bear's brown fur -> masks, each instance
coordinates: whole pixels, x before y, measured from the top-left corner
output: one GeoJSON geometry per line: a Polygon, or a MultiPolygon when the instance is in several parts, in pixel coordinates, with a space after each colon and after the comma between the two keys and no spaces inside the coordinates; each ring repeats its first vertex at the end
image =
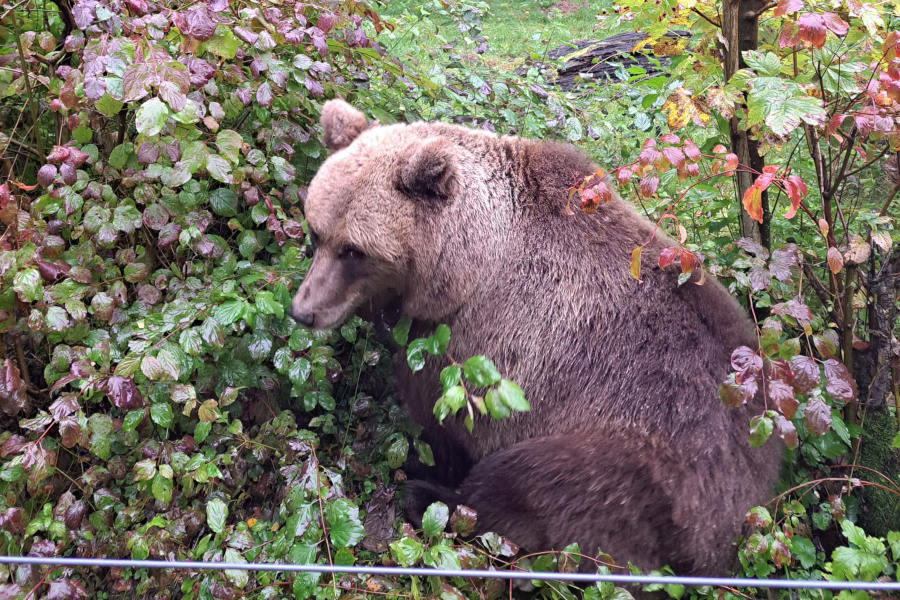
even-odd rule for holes
{"type": "MultiPolygon", "coordinates": [[[[318,329],[333,327],[367,303],[398,299],[401,313],[414,319],[420,333],[441,322],[452,328],[449,353],[458,360],[480,353],[492,358],[502,373],[523,387],[532,409],[503,420],[477,417],[473,434],[466,432],[461,417],[436,425],[431,409],[440,392],[436,359],[417,375],[398,367],[401,396],[436,453],[438,482],[412,484],[410,489],[476,508],[479,529],[498,531],[530,550],[558,549],[574,541],[589,555],[601,549],[622,565],[629,561],[647,570],[669,564],[682,574],[724,574],[733,563],[734,543],[747,509],[768,499],[777,474],[781,445],[748,446],[748,421],[761,407],[723,408],[716,389],[728,371],[731,349],[756,343],[753,327],[740,307],[716,281],[677,286],[677,271],[645,263],[640,284],[628,274],[631,250],[650,239],[655,226],[619,198],[601,205],[595,214],[564,214],[567,188],[596,169],[588,159],[568,145],[498,136],[438,122],[366,127],[363,115],[341,100],[326,103],[321,120],[332,154],[311,182],[304,212],[318,244],[311,267],[291,306],[296,319],[318,329]]],[[[659,233],[643,253],[651,257],[674,242],[659,233]]],[[[410,505],[421,509],[426,500],[415,496],[410,505]]]]}

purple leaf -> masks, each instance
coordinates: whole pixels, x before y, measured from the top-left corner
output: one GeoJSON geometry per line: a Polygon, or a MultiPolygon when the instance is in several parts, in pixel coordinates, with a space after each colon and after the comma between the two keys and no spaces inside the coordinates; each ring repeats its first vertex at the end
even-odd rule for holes
{"type": "Polygon", "coordinates": [[[826,382],[826,391],[833,399],[842,403],[846,403],[852,400],[856,397],[857,391],[856,383],[846,367],[843,363],[835,359],[831,358],[824,362],[824,370],[826,382]]]}
{"type": "Polygon", "coordinates": [[[767,381],[768,398],[779,412],[789,419],[793,417],[799,404],[795,397],[793,388],[787,383],[778,379],[767,381]]]}
{"type": "Polygon", "coordinates": [[[820,396],[815,395],[809,398],[804,410],[804,422],[808,429],[816,435],[822,435],[830,428],[832,421],[832,417],[830,409],[820,396]]]}
{"type": "Polygon", "coordinates": [[[266,107],[270,107],[272,104],[273,98],[270,86],[269,86],[268,82],[263,82],[257,90],[256,97],[257,103],[261,106],[266,107]]]}
{"type": "Polygon", "coordinates": [[[140,164],[153,164],[159,159],[159,147],[155,144],[151,142],[144,142],[138,147],[137,154],[137,159],[140,164]]]}
{"type": "Polygon", "coordinates": [[[305,86],[312,96],[317,98],[322,97],[324,93],[324,89],[321,83],[316,80],[309,77],[306,77],[304,82],[305,86]]]}
{"type": "Polygon", "coordinates": [[[97,7],[99,3],[95,0],[80,0],[72,9],[72,15],[76,25],[83,30],[88,28],[94,22],[97,7]]]}
{"type": "Polygon", "coordinates": [[[255,43],[259,36],[258,34],[250,30],[240,26],[236,26],[233,31],[236,36],[243,41],[251,45],[255,43]]]}
{"type": "Polygon", "coordinates": [[[106,90],[106,84],[105,79],[98,77],[89,77],[85,79],[83,86],[85,97],[91,100],[96,100],[102,97],[106,90]]]}
{"type": "Polygon", "coordinates": [[[228,8],[228,4],[227,0],[207,0],[207,6],[210,11],[218,13],[223,11],[228,8]]]}
{"type": "Polygon", "coordinates": [[[116,407],[125,410],[129,410],[139,408],[143,405],[143,398],[141,393],[136,386],[132,378],[128,378],[119,376],[111,376],[104,385],[108,396],[116,407]]]}
{"type": "Polygon", "coordinates": [[[321,30],[323,34],[327,34],[333,26],[337,20],[337,16],[333,13],[323,13],[319,15],[316,23],[316,27],[321,30]]]}
{"type": "Polygon", "coordinates": [[[816,388],[819,382],[820,374],[818,363],[812,358],[807,356],[799,355],[790,359],[790,367],[793,374],[792,386],[797,393],[804,394],[808,394],[816,388]]]}
{"type": "Polygon", "coordinates": [[[797,264],[797,246],[793,244],[788,244],[782,248],[773,252],[769,265],[769,270],[772,276],[781,281],[786,281],[790,279],[791,275],[791,267],[797,264]]]}

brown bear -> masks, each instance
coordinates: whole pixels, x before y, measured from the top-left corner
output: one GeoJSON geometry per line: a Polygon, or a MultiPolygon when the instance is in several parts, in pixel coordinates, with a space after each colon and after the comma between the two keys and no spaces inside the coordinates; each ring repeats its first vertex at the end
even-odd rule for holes
{"type": "MultiPolygon", "coordinates": [[[[777,475],[781,445],[773,441],[758,449],[748,444],[748,421],[762,406],[723,407],[716,391],[729,369],[729,354],[738,345],[756,346],[755,330],[742,309],[716,280],[677,286],[677,270],[644,265],[639,283],[628,274],[632,248],[649,240],[655,226],[619,198],[600,205],[595,214],[566,214],[567,189],[597,168],[570,145],[502,136],[444,123],[369,125],[363,114],[340,99],[326,102],[320,119],[326,143],[333,152],[312,180],[304,209],[315,250],[311,266],[291,305],[293,318],[312,328],[333,328],[363,307],[396,304],[421,333],[442,322],[452,329],[448,353],[459,361],[481,353],[493,359],[501,372],[523,388],[532,410],[501,420],[477,417],[471,435],[459,416],[437,425],[431,411],[441,393],[438,372],[445,365],[434,359],[418,374],[398,365],[399,394],[434,449],[438,481],[413,483],[409,506],[420,510],[430,498],[468,505],[477,511],[479,529],[499,532],[531,551],[559,549],[575,541],[586,555],[602,550],[623,566],[629,561],[645,570],[668,564],[681,574],[723,575],[734,562],[734,542],[749,507],[767,501],[777,475]]],[[[673,241],[658,233],[644,254],[654,256],[673,241]]]]}

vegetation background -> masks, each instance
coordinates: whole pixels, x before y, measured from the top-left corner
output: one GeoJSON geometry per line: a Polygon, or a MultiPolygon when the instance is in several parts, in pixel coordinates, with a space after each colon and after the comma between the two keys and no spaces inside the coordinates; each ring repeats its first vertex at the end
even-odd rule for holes
{"type": "MultiPolygon", "coordinates": [[[[325,156],[315,124],[324,99],[341,95],[379,121],[441,119],[528,137],[567,139],[607,169],[572,186],[570,209],[592,210],[610,194],[612,182],[678,242],[659,256],[632,256],[685,274],[700,268],[721,278],[759,322],[760,349],[737,349],[719,397],[733,406],[763,388],[769,408],[747,425],[752,444],[777,434],[790,447],[778,496],[748,516],[749,536],[740,542],[740,574],[815,579],[896,579],[900,552],[896,209],[900,177],[900,5],[852,0],[624,0],[613,2],[432,0],[391,2],[227,0],[182,3],[165,0],[4,0],[0,13],[0,554],[483,567],[572,570],[579,561],[593,561],[601,572],[628,570],[612,557],[581,556],[577,548],[522,557],[511,542],[493,534],[467,540],[472,517],[432,505],[419,532],[402,522],[393,499],[408,455],[431,459],[391,393],[391,351],[375,342],[371,325],[356,318],[333,332],[308,332],[285,314],[309,261],[302,209],[305,186],[325,156]],[[596,47],[552,53],[558,44],[636,33],[619,53],[587,60],[596,47]],[[556,68],[582,60],[574,87],[556,86],[556,68]]],[[[504,584],[475,580],[19,567],[0,566],[0,598],[500,597],[514,593],[504,584]]],[[[608,584],[577,590],[558,583],[523,584],[544,598],[625,597],[628,592],[608,584]]],[[[670,596],[753,596],[753,591],[667,587],[670,596]]],[[[438,338],[408,345],[412,368],[441,348],[438,338]]],[[[800,591],[801,597],[830,598],[830,591],[800,591]]]]}

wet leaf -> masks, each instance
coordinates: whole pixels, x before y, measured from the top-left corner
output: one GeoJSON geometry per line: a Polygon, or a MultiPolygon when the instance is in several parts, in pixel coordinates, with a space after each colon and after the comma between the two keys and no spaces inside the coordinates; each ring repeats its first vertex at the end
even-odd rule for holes
{"type": "Polygon", "coordinates": [[[857,392],[856,382],[843,363],[833,358],[830,358],[824,361],[824,369],[826,384],[826,391],[832,399],[842,403],[846,403],[851,401],[856,398],[857,392]]]}
{"type": "Polygon", "coordinates": [[[815,435],[822,435],[830,428],[832,420],[831,410],[821,397],[817,395],[813,395],[809,399],[804,409],[804,422],[808,430],[815,435]]]}

